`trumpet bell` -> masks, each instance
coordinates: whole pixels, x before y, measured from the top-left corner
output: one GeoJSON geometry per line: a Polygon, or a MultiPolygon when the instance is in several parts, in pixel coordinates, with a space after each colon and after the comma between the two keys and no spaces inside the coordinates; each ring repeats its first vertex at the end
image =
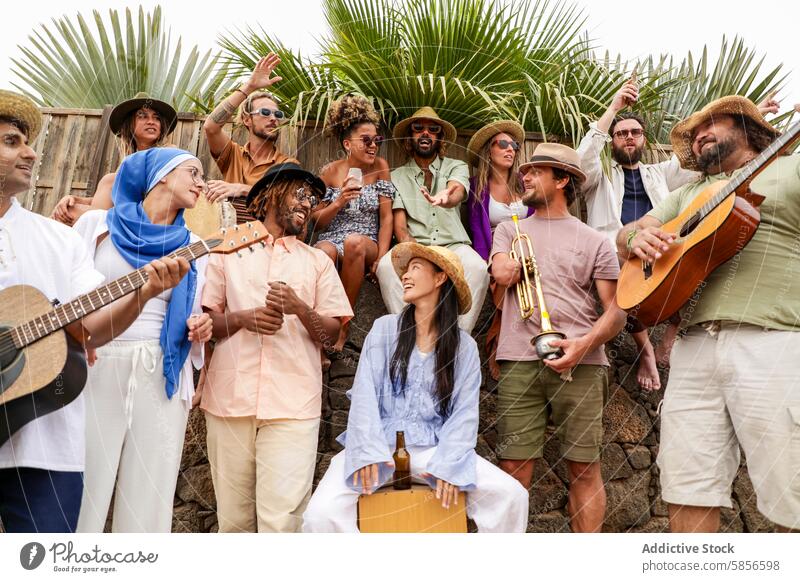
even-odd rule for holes
{"type": "Polygon", "coordinates": [[[541,360],[551,360],[559,358],[564,355],[563,351],[560,347],[552,346],[550,342],[557,339],[565,339],[567,335],[558,331],[553,330],[543,332],[535,336],[531,339],[531,343],[536,350],[537,354],[541,360]]]}

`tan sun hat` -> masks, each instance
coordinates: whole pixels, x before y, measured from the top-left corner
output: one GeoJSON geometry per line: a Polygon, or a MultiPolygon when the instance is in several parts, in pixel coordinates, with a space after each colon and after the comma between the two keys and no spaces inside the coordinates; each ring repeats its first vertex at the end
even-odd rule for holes
{"type": "Polygon", "coordinates": [[[444,135],[444,139],[446,143],[454,143],[457,136],[456,128],[448,122],[440,118],[433,108],[426,106],[417,110],[412,116],[402,120],[395,125],[393,132],[393,136],[396,140],[400,140],[409,137],[409,127],[414,121],[425,120],[432,121],[442,126],[444,135]]]}
{"type": "Polygon", "coordinates": [[[31,99],[21,94],[5,90],[0,90],[0,116],[16,119],[24,123],[28,129],[28,143],[32,144],[42,127],[42,116],[40,110],[31,99]]]}
{"type": "Polygon", "coordinates": [[[177,123],[177,113],[173,107],[167,103],[150,97],[147,93],[139,92],[131,99],[122,102],[115,106],[112,111],[109,118],[109,126],[115,135],[119,134],[128,115],[144,107],[154,110],[162,116],[166,122],[166,127],[162,129],[162,137],[170,134],[174,129],[177,123]]]}
{"type": "Polygon", "coordinates": [[[488,141],[501,133],[505,133],[509,135],[522,146],[525,136],[525,132],[523,127],[518,122],[510,120],[499,120],[488,124],[474,133],[467,146],[467,150],[468,160],[470,165],[477,165],[481,150],[488,141]]]}
{"type": "Polygon", "coordinates": [[[745,97],[735,95],[724,97],[713,101],[684,120],[675,125],[670,134],[670,140],[675,154],[678,158],[682,167],[691,170],[700,170],[692,148],[693,134],[699,126],[717,116],[723,115],[738,116],[745,116],[772,133],[776,137],[780,135],[779,131],[765,120],[763,116],[754,103],[745,97]]]}
{"type": "Polygon", "coordinates": [[[456,291],[459,313],[463,315],[469,311],[472,305],[472,299],[469,286],[465,278],[462,264],[458,256],[452,251],[447,248],[439,246],[426,246],[412,242],[405,242],[397,245],[393,248],[391,257],[393,265],[398,277],[402,278],[406,271],[410,262],[414,258],[423,258],[433,263],[443,270],[454,285],[456,291]]]}
{"type": "Polygon", "coordinates": [[[520,172],[525,173],[528,168],[535,166],[546,166],[559,168],[568,172],[580,183],[586,180],[586,174],[580,169],[579,155],[574,149],[562,144],[554,143],[540,143],[535,149],[533,154],[529,161],[520,166],[520,172]]]}

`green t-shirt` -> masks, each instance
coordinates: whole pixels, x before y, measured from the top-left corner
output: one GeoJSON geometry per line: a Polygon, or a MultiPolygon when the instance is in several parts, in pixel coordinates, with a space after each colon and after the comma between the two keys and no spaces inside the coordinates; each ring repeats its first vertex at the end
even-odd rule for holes
{"type": "MultiPolygon", "coordinates": [[[[391,179],[397,190],[392,209],[405,209],[409,234],[420,244],[446,246],[461,244],[471,245],[470,239],[461,221],[460,207],[444,208],[431,205],[418,190],[424,183],[424,171],[420,169],[415,160],[411,159],[408,163],[391,171],[391,179]]],[[[469,171],[467,165],[462,161],[450,158],[438,158],[428,167],[433,175],[431,194],[435,194],[446,187],[449,181],[456,181],[463,185],[466,191],[469,191],[469,171]]]]}
{"type": "MultiPolygon", "coordinates": [[[[715,270],[699,291],[699,298],[683,307],[682,314],[689,325],[714,320],[726,320],[747,323],[770,329],[794,330],[800,327],[800,154],[780,157],[768,166],[752,183],[751,190],[766,197],[760,208],[761,222],[754,236],[741,252],[715,270]]],[[[717,180],[731,178],[723,173],[686,185],[674,191],[659,205],[647,214],[663,222],[671,221],[705,188],[717,180]]]]}

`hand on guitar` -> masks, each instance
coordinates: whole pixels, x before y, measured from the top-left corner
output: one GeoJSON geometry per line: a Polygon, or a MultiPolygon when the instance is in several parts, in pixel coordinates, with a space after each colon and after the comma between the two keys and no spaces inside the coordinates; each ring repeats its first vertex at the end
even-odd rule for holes
{"type": "Polygon", "coordinates": [[[166,290],[176,287],[189,270],[189,264],[184,258],[177,258],[177,259],[164,257],[164,258],[153,261],[144,267],[144,271],[148,277],[147,281],[138,291],[140,298],[146,301],[155,297],[166,290]]]}
{"type": "Polygon", "coordinates": [[[221,180],[208,180],[209,189],[206,195],[208,201],[212,203],[218,200],[246,196],[249,191],[250,187],[244,184],[235,183],[231,183],[221,180]]]}
{"type": "Polygon", "coordinates": [[[669,251],[669,246],[676,238],[676,234],[665,232],[657,227],[645,227],[637,232],[630,245],[630,252],[639,258],[648,262],[652,262],[660,258],[664,252],[669,251]]]}

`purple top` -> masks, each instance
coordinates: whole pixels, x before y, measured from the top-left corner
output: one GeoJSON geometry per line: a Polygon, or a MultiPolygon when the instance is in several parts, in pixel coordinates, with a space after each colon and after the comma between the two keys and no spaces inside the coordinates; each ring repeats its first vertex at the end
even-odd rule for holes
{"type": "MultiPolygon", "coordinates": [[[[474,250],[485,260],[488,261],[492,245],[492,237],[491,226],[489,218],[489,195],[488,184],[484,189],[482,196],[482,202],[478,203],[475,194],[476,180],[474,177],[470,179],[470,188],[466,205],[467,212],[469,233],[472,241],[474,250]]],[[[527,216],[531,216],[535,210],[529,206],[527,216]]]]}

